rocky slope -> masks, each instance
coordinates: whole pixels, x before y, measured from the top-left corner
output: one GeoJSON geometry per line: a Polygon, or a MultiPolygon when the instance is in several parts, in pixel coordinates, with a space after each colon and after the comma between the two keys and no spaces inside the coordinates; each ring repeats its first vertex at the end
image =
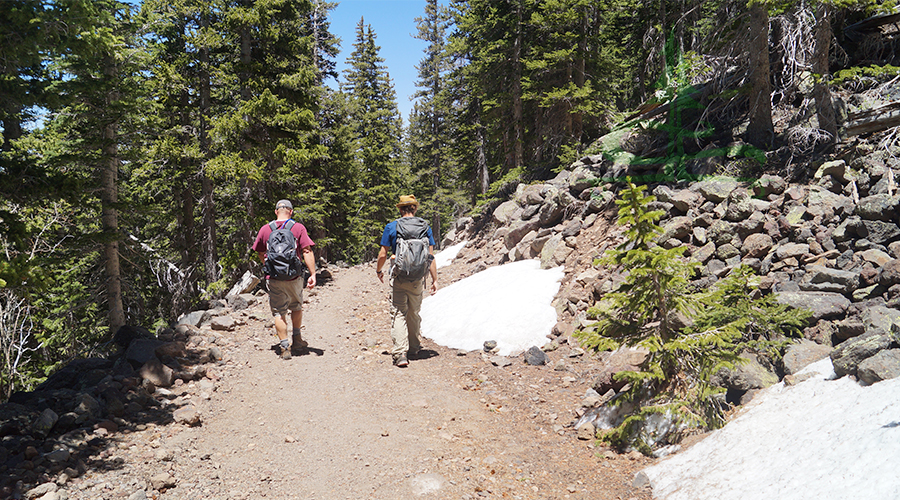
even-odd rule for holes
{"type": "MultiPolygon", "coordinates": [[[[872,153],[848,161],[838,160],[819,164],[809,184],[790,184],[780,176],[766,175],[748,182],[724,177],[674,185],[658,184],[648,186],[657,199],[652,208],[664,210],[663,234],[657,241],[666,248],[685,246],[685,255],[704,266],[691,285],[697,290],[709,288],[739,265],[749,266],[760,276],[759,293],[774,294],[779,302],[813,311],[803,339],[792,347],[775,363],[747,354],[747,363],[718,377],[732,404],[746,402],[756,391],[794,374],[811,362],[831,355],[837,375],[855,377],[864,385],[900,376],[900,225],[900,198],[894,181],[900,162],[872,153]]],[[[584,158],[549,182],[518,185],[509,200],[487,210],[480,217],[461,219],[443,243],[468,242],[460,257],[475,272],[485,266],[538,257],[544,267],[564,266],[566,275],[555,303],[561,321],[554,330],[554,344],[572,343],[571,332],[591,325],[585,310],[615,286],[620,277],[610,270],[594,268],[593,258],[622,241],[613,220],[616,183],[602,182],[610,177],[613,167],[599,156],[584,158]]],[[[622,369],[633,369],[643,358],[638,352],[602,353],[598,361],[602,368],[593,386],[597,393],[594,404],[600,404],[621,388],[612,383],[612,375],[622,369]]]]}

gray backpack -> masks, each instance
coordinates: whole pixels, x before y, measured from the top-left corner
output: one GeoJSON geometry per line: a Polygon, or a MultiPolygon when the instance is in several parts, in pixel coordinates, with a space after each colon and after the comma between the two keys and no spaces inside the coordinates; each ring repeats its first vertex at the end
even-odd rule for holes
{"type": "Polygon", "coordinates": [[[289,219],[278,228],[275,221],[270,223],[272,231],[267,241],[267,254],[265,264],[266,272],[270,279],[279,280],[290,280],[302,275],[301,263],[297,253],[297,241],[291,230],[296,221],[289,219]]]}
{"type": "Polygon", "coordinates": [[[394,278],[406,282],[410,282],[423,279],[428,273],[433,257],[429,252],[430,243],[427,233],[429,225],[424,219],[417,217],[401,217],[397,222],[397,240],[393,272],[394,278]]]}

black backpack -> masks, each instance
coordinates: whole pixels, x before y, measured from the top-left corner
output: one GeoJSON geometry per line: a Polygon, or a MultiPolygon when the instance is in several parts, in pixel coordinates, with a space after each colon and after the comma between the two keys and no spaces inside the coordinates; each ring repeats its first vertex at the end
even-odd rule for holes
{"type": "Polygon", "coordinates": [[[429,252],[430,244],[427,233],[429,225],[424,219],[417,217],[401,217],[397,222],[397,241],[395,254],[394,273],[395,278],[407,282],[417,281],[424,278],[428,273],[433,256],[429,252]]]}
{"type": "Polygon", "coordinates": [[[265,265],[266,272],[271,279],[280,280],[289,280],[295,278],[301,274],[301,262],[297,254],[297,241],[291,230],[296,221],[289,219],[279,228],[274,221],[269,224],[272,230],[267,241],[267,253],[265,265]]]}

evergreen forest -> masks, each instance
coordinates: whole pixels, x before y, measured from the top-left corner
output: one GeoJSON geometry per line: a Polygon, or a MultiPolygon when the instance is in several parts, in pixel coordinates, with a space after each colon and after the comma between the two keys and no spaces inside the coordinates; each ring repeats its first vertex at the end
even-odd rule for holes
{"type": "Polygon", "coordinates": [[[35,385],[68,359],[105,353],[122,325],[163,326],[202,302],[221,297],[247,270],[259,274],[260,262],[249,249],[259,227],[271,219],[276,199],[292,200],[296,218],[309,229],[319,262],[357,264],[374,258],[383,225],[394,217],[397,195],[414,192],[439,242],[460,216],[476,213],[504,198],[517,183],[548,179],[586,154],[621,153],[599,138],[626,131],[643,157],[657,157],[662,173],[678,173],[698,151],[747,151],[748,174],[770,168],[796,174],[810,155],[835,149],[841,136],[840,90],[874,88],[897,75],[892,38],[870,36],[895,17],[893,2],[867,0],[428,0],[413,36],[426,44],[418,64],[414,107],[409,117],[401,117],[393,84],[371,25],[360,19],[354,39],[345,42],[347,70],[337,73],[338,42],[328,20],[337,3],[321,0],[1,0],[0,5],[0,130],[0,399],[35,385]]]}

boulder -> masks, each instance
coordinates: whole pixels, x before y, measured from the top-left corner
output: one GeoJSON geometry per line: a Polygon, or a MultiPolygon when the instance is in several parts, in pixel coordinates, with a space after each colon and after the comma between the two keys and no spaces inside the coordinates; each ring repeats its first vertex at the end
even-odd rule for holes
{"type": "Polygon", "coordinates": [[[707,235],[710,241],[718,245],[729,243],[735,238],[735,225],[726,221],[720,220],[715,220],[707,229],[707,235]]]}
{"type": "Polygon", "coordinates": [[[878,249],[873,248],[861,252],[857,252],[856,256],[862,261],[872,263],[874,266],[879,268],[885,265],[893,259],[890,255],[878,249]]]}
{"type": "Polygon", "coordinates": [[[788,243],[783,245],[778,246],[775,252],[775,254],[778,260],[784,260],[790,258],[800,258],[809,253],[809,245],[804,243],[788,243]]]}
{"type": "Polygon", "coordinates": [[[756,233],[750,235],[742,241],[741,253],[746,256],[753,258],[759,258],[763,257],[767,254],[774,244],[772,237],[764,233],[756,233]]]}
{"type": "Polygon", "coordinates": [[[541,206],[538,214],[541,227],[551,227],[562,221],[565,214],[566,207],[570,204],[566,203],[560,203],[557,196],[546,199],[541,206]]]}
{"type": "Polygon", "coordinates": [[[138,372],[141,377],[158,387],[170,387],[174,379],[174,370],[164,364],[159,360],[155,358],[148,361],[140,368],[138,372]]]}
{"type": "Polygon", "coordinates": [[[712,242],[708,242],[700,248],[696,250],[692,253],[692,258],[697,261],[704,264],[708,262],[716,253],[716,245],[712,242]]]}
{"type": "Polygon", "coordinates": [[[238,295],[232,295],[226,297],[227,303],[232,310],[237,311],[248,309],[250,305],[249,301],[247,299],[247,294],[240,294],[238,295]]]}
{"type": "Polygon", "coordinates": [[[524,207],[534,205],[540,205],[544,202],[545,196],[545,191],[548,186],[541,184],[536,184],[532,185],[520,185],[520,189],[516,194],[515,199],[518,204],[524,207]]]}
{"type": "Polygon", "coordinates": [[[850,339],[838,345],[830,354],[836,374],[840,377],[846,375],[856,375],[859,364],[864,360],[869,358],[881,351],[889,348],[895,340],[894,335],[883,330],[870,330],[861,336],[850,339]]]}
{"type": "Polygon", "coordinates": [[[102,408],[97,400],[88,394],[80,393],[75,400],[76,405],[73,412],[80,416],[84,415],[91,419],[95,419],[101,417],[102,408]]]}
{"type": "Polygon", "coordinates": [[[900,283],[900,259],[894,259],[884,264],[879,272],[878,283],[885,287],[889,287],[900,283]]]}
{"type": "Polygon", "coordinates": [[[818,180],[827,176],[831,176],[846,183],[847,179],[845,177],[847,166],[845,160],[835,160],[833,161],[825,161],[816,171],[813,178],[818,180]]]}
{"type": "Polygon", "coordinates": [[[198,327],[200,326],[203,317],[204,311],[194,311],[181,316],[176,322],[176,326],[183,324],[192,325],[198,327]]]}
{"type": "Polygon", "coordinates": [[[798,343],[792,344],[787,348],[782,360],[785,375],[791,375],[796,374],[808,365],[825,358],[829,356],[833,348],[805,339],[801,339],[798,343]]]}
{"type": "Polygon", "coordinates": [[[719,203],[727,199],[728,195],[740,185],[737,181],[729,179],[713,179],[711,180],[706,180],[694,183],[690,189],[701,194],[705,199],[714,203],[719,203]]]}
{"type": "Polygon", "coordinates": [[[807,213],[814,218],[819,217],[826,221],[832,218],[836,215],[849,215],[855,210],[855,206],[853,202],[849,197],[836,194],[829,191],[819,186],[810,186],[810,189],[807,200],[807,213]]]}
{"type": "Polygon", "coordinates": [[[862,220],[864,230],[858,231],[858,235],[872,242],[878,244],[885,244],[896,239],[900,236],[900,226],[893,222],[889,222],[869,220],[862,220]]]}
{"type": "Polygon", "coordinates": [[[842,342],[845,340],[862,335],[867,331],[866,325],[857,317],[849,318],[839,322],[834,323],[835,344],[842,342]]]}
{"type": "Polygon", "coordinates": [[[154,339],[137,339],[130,344],[125,354],[126,359],[136,366],[142,365],[151,360],[156,358],[156,349],[165,344],[163,341],[154,339]]]}
{"type": "Polygon", "coordinates": [[[32,430],[35,435],[42,438],[48,436],[50,432],[59,419],[58,415],[50,408],[45,408],[32,425],[32,430]]]}
{"type": "Polygon", "coordinates": [[[504,242],[507,249],[513,249],[523,237],[530,232],[539,228],[539,223],[536,221],[530,221],[516,220],[510,224],[508,231],[505,235],[504,242]]]}
{"type": "Polygon", "coordinates": [[[524,353],[524,362],[531,366],[538,366],[545,365],[549,362],[549,358],[545,352],[538,347],[533,346],[524,353]]]}
{"type": "Polygon", "coordinates": [[[857,373],[858,378],[863,382],[870,385],[882,381],[900,377],[900,349],[889,349],[881,351],[859,363],[857,373]]]}
{"type": "Polygon", "coordinates": [[[776,293],[776,300],[780,303],[789,305],[795,308],[807,309],[812,312],[811,324],[815,324],[821,319],[834,319],[842,317],[846,313],[851,301],[839,293],[829,292],[801,291],[785,291],[776,293]]]}
{"type": "Polygon", "coordinates": [[[548,269],[556,266],[557,265],[554,259],[558,248],[565,245],[562,234],[555,234],[544,244],[540,254],[541,266],[542,269],[548,269]]]}
{"type": "Polygon", "coordinates": [[[582,219],[576,218],[568,223],[562,230],[562,236],[565,238],[572,236],[577,236],[581,231],[583,227],[582,219]]]}
{"type": "Polygon", "coordinates": [[[180,408],[173,413],[173,418],[175,422],[190,426],[197,426],[201,424],[201,417],[197,409],[192,406],[186,406],[181,408],[180,408]]]}
{"type": "Polygon", "coordinates": [[[900,328],[900,310],[895,309],[880,305],[873,305],[864,308],[859,315],[859,320],[862,324],[865,331],[876,330],[891,331],[895,326],[900,328]]]}
{"type": "Polygon", "coordinates": [[[900,198],[891,196],[887,194],[877,194],[860,199],[855,211],[855,214],[866,220],[894,221],[897,217],[896,210],[900,198]]]}
{"type": "Polygon", "coordinates": [[[568,179],[570,189],[575,193],[579,193],[598,184],[599,180],[591,170],[583,167],[577,167],[573,169],[571,174],[568,179]]]}
{"type": "Polygon", "coordinates": [[[236,323],[233,317],[229,315],[215,316],[210,322],[210,326],[212,330],[223,331],[232,331],[236,328],[236,323]]]}
{"type": "Polygon", "coordinates": [[[668,200],[663,200],[672,204],[675,209],[682,213],[686,213],[690,210],[695,209],[701,205],[702,197],[698,193],[688,190],[677,190],[668,200]]]}
{"type": "Polygon", "coordinates": [[[859,216],[851,216],[843,220],[832,232],[832,239],[838,243],[847,241],[855,238],[866,231],[865,225],[859,216]]]}
{"type": "Polygon", "coordinates": [[[760,177],[752,186],[754,196],[760,198],[765,198],[772,194],[778,195],[783,193],[787,187],[787,183],[784,178],[776,175],[768,175],[768,174],[760,177]]]}
{"type": "Polygon", "coordinates": [[[521,213],[522,209],[516,201],[510,200],[501,204],[495,209],[493,214],[494,220],[498,222],[501,225],[506,225],[516,218],[519,213],[521,213]]]}
{"type": "Polygon", "coordinates": [[[743,360],[737,363],[732,369],[722,369],[711,380],[715,385],[741,391],[766,388],[778,382],[778,377],[759,363],[756,355],[751,353],[742,353],[739,357],[743,360]]]}
{"type": "Polygon", "coordinates": [[[744,188],[735,189],[728,195],[727,202],[727,208],[724,215],[725,219],[732,222],[739,222],[748,218],[754,211],[749,194],[744,188]]]}
{"type": "Polygon", "coordinates": [[[799,283],[801,290],[809,291],[835,292],[843,294],[847,294],[851,293],[858,288],[860,281],[860,274],[856,272],[845,271],[829,268],[822,266],[807,266],[806,273],[801,279],[799,283]]]}
{"type": "Polygon", "coordinates": [[[155,490],[164,490],[168,489],[173,488],[177,485],[177,481],[169,473],[165,472],[161,472],[154,475],[150,478],[150,483],[151,487],[155,490]]]}
{"type": "Polygon", "coordinates": [[[678,216],[672,218],[665,223],[663,227],[664,233],[660,238],[660,241],[665,241],[671,238],[676,238],[680,240],[684,240],[692,234],[692,218],[685,216],[678,216]]]}
{"type": "Polygon", "coordinates": [[[620,348],[608,355],[600,372],[591,387],[600,394],[605,394],[608,390],[613,390],[617,392],[625,386],[626,382],[614,378],[615,374],[624,371],[637,371],[649,356],[649,352],[645,349],[633,348],[620,348]]]}

